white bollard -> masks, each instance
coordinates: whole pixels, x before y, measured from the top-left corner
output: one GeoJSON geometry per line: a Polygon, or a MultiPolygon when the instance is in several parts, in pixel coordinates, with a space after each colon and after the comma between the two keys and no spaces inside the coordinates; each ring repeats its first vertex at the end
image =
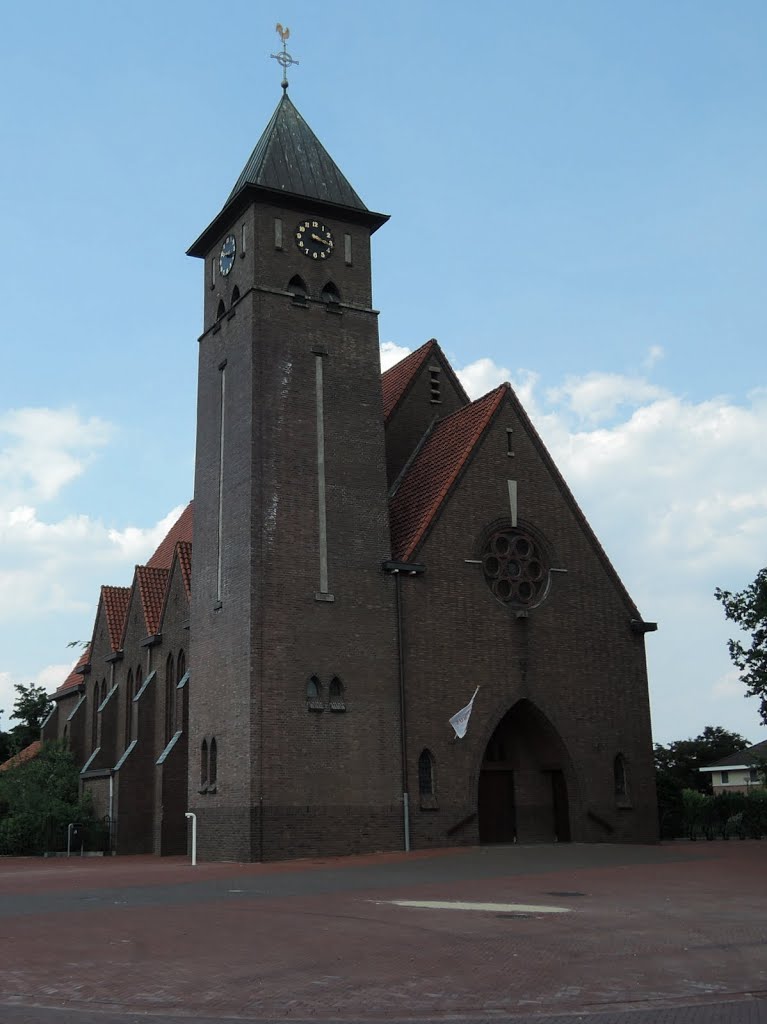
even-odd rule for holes
{"type": "Polygon", "coordinates": [[[191,856],[191,862],[192,866],[196,866],[196,837],[197,817],[195,813],[191,812],[185,812],[185,817],[192,820],[192,833],[191,856]]]}

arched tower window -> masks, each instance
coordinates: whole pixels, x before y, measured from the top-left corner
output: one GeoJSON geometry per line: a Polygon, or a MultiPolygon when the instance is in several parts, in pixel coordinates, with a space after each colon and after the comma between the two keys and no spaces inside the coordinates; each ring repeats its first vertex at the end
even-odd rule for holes
{"type": "Polygon", "coordinates": [[[200,768],[200,791],[202,792],[206,790],[208,783],[209,760],[208,755],[208,746],[207,739],[203,739],[201,745],[200,768]]]}
{"type": "Polygon", "coordinates": [[[216,316],[216,319],[219,320],[225,315],[226,309],[223,299],[221,299],[218,304],[216,316]]]}
{"type": "Polygon", "coordinates": [[[333,711],[345,711],[344,689],[343,685],[338,677],[334,677],[331,681],[329,689],[330,709],[333,711]]]}
{"type": "Polygon", "coordinates": [[[294,303],[305,305],[308,292],[306,284],[300,275],[294,275],[288,283],[287,291],[292,294],[294,303]]]}
{"type": "Polygon", "coordinates": [[[338,289],[334,283],[330,281],[322,288],[321,297],[326,304],[336,306],[340,303],[341,299],[338,289]]]}
{"type": "Polygon", "coordinates": [[[217,742],[214,736],[210,741],[209,754],[208,791],[215,791],[217,783],[217,742]]]}
{"type": "Polygon", "coordinates": [[[232,292],[231,303],[233,306],[240,298],[240,293],[239,288],[235,285],[232,292]]]}
{"type": "Polygon", "coordinates": [[[165,742],[168,743],[173,735],[175,730],[175,712],[176,680],[175,667],[173,654],[171,652],[166,661],[165,690],[165,742]]]}

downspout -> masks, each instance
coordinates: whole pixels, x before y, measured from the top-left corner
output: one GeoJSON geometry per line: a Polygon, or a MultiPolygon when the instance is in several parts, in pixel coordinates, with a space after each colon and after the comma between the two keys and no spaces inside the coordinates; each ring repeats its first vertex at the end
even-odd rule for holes
{"type": "MultiPolygon", "coordinates": [[[[114,787],[113,783],[114,777],[114,769],[111,768],[109,778],[109,822],[110,832],[113,828],[113,815],[114,793],[114,787]]],[[[110,694],[113,689],[115,682],[115,663],[113,660],[110,665],[110,694]]]]}
{"type": "Polygon", "coordinates": [[[404,848],[406,852],[410,851],[409,791],[408,784],[407,741],[407,729],[405,687],[405,673],[403,641],[401,580],[399,570],[394,570],[395,582],[395,595],[397,634],[398,670],[400,709],[401,773],[403,797],[403,818],[404,848]]]}

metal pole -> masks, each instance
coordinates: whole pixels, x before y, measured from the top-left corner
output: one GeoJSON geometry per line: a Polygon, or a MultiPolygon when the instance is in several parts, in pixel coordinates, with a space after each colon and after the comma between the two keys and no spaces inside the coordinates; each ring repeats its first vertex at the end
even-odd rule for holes
{"type": "Polygon", "coordinates": [[[197,817],[195,813],[191,812],[185,812],[185,817],[192,820],[192,833],[191,856],[191,862],[192,866],[196,866],[196,841],[197,817]]]}

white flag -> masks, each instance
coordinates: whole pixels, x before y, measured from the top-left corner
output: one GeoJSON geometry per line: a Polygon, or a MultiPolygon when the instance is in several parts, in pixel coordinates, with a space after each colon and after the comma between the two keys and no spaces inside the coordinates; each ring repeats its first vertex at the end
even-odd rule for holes
{"type": "Polygon", "coordinates": [[[469,703],[455,715],[451,717],[449,721],[455,732],[457,738],[463,738],[466,733],[470,716],[472,711],[474,700],[479,690],[479,685],[475,691],[469,703]]]}

